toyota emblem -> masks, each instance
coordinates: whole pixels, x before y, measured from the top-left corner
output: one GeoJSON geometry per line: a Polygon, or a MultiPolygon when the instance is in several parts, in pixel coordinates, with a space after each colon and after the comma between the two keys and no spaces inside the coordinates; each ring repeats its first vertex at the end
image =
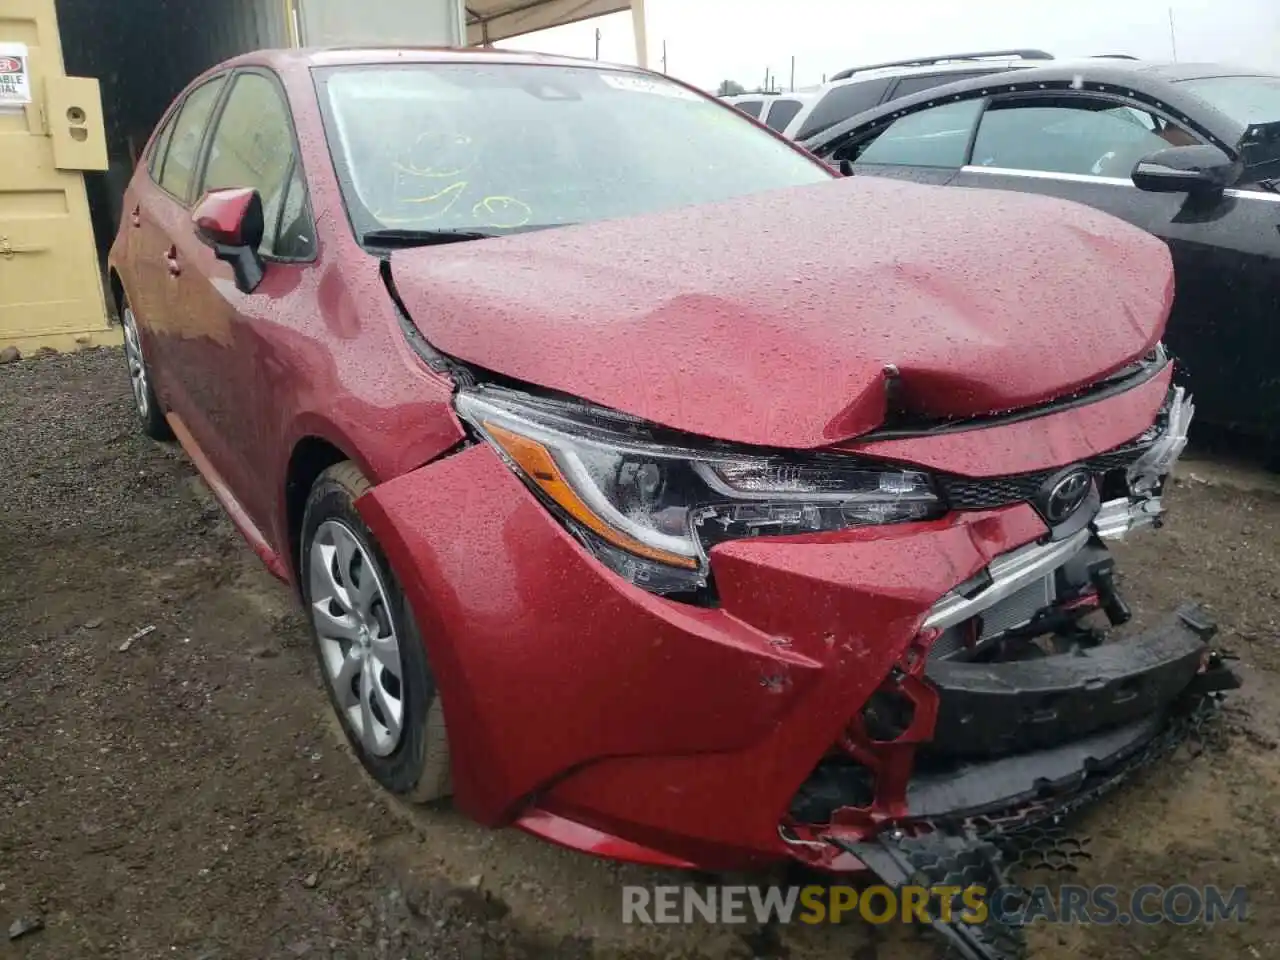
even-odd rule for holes
{"type": "Polygon", "coordinates": [[[1052,526],[1057,526],[1069,518],[1089,497],[1093,484],[1093,477],[1086,468],[1074,468],[1052,478],[1046,485],[1038,499],[1038,506],[1046,521],[1052,526]]]}

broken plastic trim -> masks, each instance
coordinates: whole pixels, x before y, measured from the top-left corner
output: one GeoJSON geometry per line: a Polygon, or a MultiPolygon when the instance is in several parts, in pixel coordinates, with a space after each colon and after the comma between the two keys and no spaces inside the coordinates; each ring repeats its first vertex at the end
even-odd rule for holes
{"type": "Polygon", "coordinates": [[[986,569],[984,578],[975,591],[973,584],[964,584],[945,595],[932,607],[923,624],[923,629],[944,629],[967,620],[1032,583],[1043,578],[1081,550],[1091,537],[1091,531],[1084,529],[1067,539],[1043,544],[1033,544],[995,558],[986,569]]]}
{"type": "MultiPolygon", "coordinates": [[[[982,925],[958,922],[963,905],[952,902],[951,922],[944,922],[935,900],[929,903],[931,926],[954,956],[975,960],[1022,960],[1027,952],[1016,909],[1010,913],[1008,899],[1025,902],[1026,897],[1013,872],[1027,861],[1028,845],[1033,853],[1048,841],[1063,853],[1062,860],[1078,859],[1084,843],[1067,836],[1063,826],[1071,815],[1111,792],[1139,770],[1167,757],[1191,738],[1210,743],[1220,697],[1211,691],[1217,686],[1192,684],[1166,714],[1128,729],[1114,740],[1111,755],[1074,769],[1061,778],[1044,769],[1044,778],[1037,778],[1030,798],[1020,806],[972,816],[957,810],[944,815],[919,817],[864,841],[828,835],[827,842],[856,856],[866,867],[896,889],[910,882],[929,886],[978,884],[987,888],[988,917],[982,925]],[[1004,902],[992,902],[993,892],[1004,902]]],[[[1220,662],[1211,661],[1210,672],[1224,672],[1220,662]]],[[[941,800],[950,795],[944,786],[941,800]]]]}

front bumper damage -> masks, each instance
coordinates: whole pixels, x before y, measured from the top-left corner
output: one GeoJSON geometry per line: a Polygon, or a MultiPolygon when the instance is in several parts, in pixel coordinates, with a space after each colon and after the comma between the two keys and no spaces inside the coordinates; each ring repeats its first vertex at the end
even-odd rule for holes
{"type": "MultiPolygon", "coordinates": [[[[1022,855],[1033,849],[1042,860],[1055,843],[1073,849],[1061,826],[1069,814],[1114,788],[1143,766],[1166,756],[1213,715],[1221,694],[1240,685],[1221,654],[1210,646],[1217,628],[1203,610],[1191,604],[1143,631],[1112,638],[1132,617],[1117,588],[1105,543],[1161,521],[1163,485],[1184,446],[1193,406],[1180,388],[1173,392],[1154,440],[1124,471],[1123,494],[1101,504],[1088,527],[1008,552],[938,601],[924,620],[925,659],[904,658],[851,727],[840,747],[799,792],[783,837],[812,851],[823,840],[848,853],[890,885],[979,885],[1017,900],[1016,874],[1022,855]],[[1027,836],[1046,829],[1054,841],[1025,844],[1027,836]],[[1087,624],[1090,615],[1106,619],[1105,627],[1087,624]]],[[[958,895],[954,910],[932,909],[932,924],[956,956],[975,959],[1023,956],[1022,933],[995,904],[988,920],[978,927],[939,919],[960,914],[958,895]]]]}
{"type": "Polygon", "coordinates": [[[1034,425],[1024,422],[947,437],[930,468],[956,471],[944,487],[952,512],[938,519],[799,536],[725,541],[710,551],[717,603],[699,606],[653,595],[607,570],[536,500],[489,446],[480,443],[376,488],[357,503],[400,578],[427,643],[448,720],[457,807],[484,824],[517,826],[576,849],[645,863],[716,870],[751,869],[791,859],[834,872],[884,866],[873,847],[934,836],[972,861],[967,849],[1053,817],[1137,768],[1183,721],[1236,682],[1211,648],[1212,624],[1190,607],[1127,637],[1129,611],[1117,586],[1107,543],[1160,521],[1164,480],[1185,443],[1191,405],[1165,375],[1101,402],[1053,414],[1039,428],[1053,448],[1036,462],[1001,438],[1017,438],[1034,425]],[[1032,501],[1066,463],[1086,466],[1095,485],[1070,523],[1051,527],[1032,501]],[[1027,462],[1028,473],[961,472],[985,449],[1027,462]]]}

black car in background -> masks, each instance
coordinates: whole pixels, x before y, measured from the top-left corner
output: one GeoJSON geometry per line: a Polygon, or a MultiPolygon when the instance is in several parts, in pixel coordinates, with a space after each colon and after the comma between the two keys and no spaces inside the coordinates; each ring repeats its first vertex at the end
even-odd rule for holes
{"type": "Polygon", "coordinates": [[[1196,396],[1197,421],[1239,431],[1269,444],[1273,455],[1280,454],[1280,77],[1232,67],[1107,59],[1045,65],[947,85],[868,110],[802,142],[805,147],[850,173],[896,177],[940,185],[993,188],[1049,194],[1100,208],[1160,236],[1170,245],[1175,266],[1176,296],[1166,340],[1188,374],[1196,396]]]}

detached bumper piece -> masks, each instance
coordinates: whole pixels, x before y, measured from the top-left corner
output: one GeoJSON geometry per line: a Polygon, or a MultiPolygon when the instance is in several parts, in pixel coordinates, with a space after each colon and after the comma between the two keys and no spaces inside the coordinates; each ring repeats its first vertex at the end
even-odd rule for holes
{"type": "Polygon", "coordinates": [[[911,816],[903,825],[862,841],[828,835],[827,841],[856,857],[888,886],[957,887],[982,886],[987,892],[988,913],[982,923],[967,922],[963,899],[957,893],[944,911],[936,893],[926,905],[931,925],[950,956],[967,960],[1023,960],[1027,955],[1024,931],[1016,920],[1018,911],[1029,902],[1030,893],[1020,886],[1021,873],[1045,870],[1070,871],[1088,857],[1085,840],[1072,837],[1065,826],[1072,814],[1117,788],[1137,771],[1166,758],[1187,741],[1208,742],[1218,716],[1217,683],[1235,681],[1225,667],[1215,667],[1221,679],[1192,684],[1160,715],[1050,751],[968,766],[951,776],[917,777],[912,782],[911,816]]]}
{"type": "MultiPolygon", "coordinates": [[[[988,893],[1012,886],[1003,869],[1003,856],[998,847],[973,835],[959,836],[939,832],[911,838],[895,831],[868,842],[834,842],[857,857],[886,884],[896,889],[912,884],[928,889],[949,887],[958,891],[977,886],[983,887],[988,893]]],[[[964,960],[1018,960],[1026,956],[1025,937],[1020,926],[1004,922],[998,916],[990,916],[982,923],[970,923],[962,919],[966,909],[959,892],[950,895],[947,904],[941,902],[942,894],[932,894],[926,908],[933,928],[945,943],[948,957],[964,960]]]]}
{"type": "MultiPolygon", "coordinates": [[[[1158,713],[1196,680],[1199,685],[1211,682],[1213,677],[1197,678],[1206,655],[1206,644],[1217,629],[1198,609],[1189,605],[1158,625],[1135,637],[1059,655],[996,663],[933,660],[925,673],[939,696],[938,718],[933,737],[925,752],[932,757],[1000,757],[1076,742],[1096,731],[1115,728],[1158,713]]],[[[1231,685],[1229,672],[1222,681],[1231,685]]]]}

